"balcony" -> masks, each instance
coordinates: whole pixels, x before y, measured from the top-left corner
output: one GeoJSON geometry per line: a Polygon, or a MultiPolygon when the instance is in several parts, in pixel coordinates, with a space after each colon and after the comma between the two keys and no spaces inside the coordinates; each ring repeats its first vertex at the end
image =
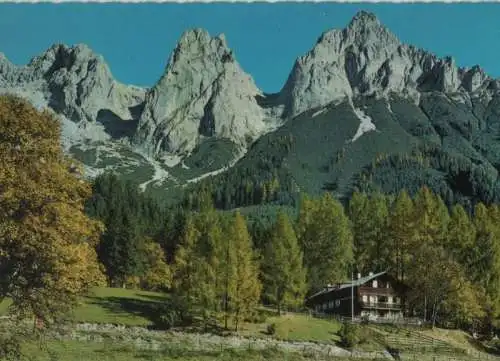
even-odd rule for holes
{"type": "Polygon", "coordinates": [[[397,303],[379,302],[362,302],[361,300],[360,304],[361,308],[368,309],[392,310],[401,310],[401,304],[397,303]]]}
{"type": "Polygon", "coordinates": [[[361,296],[364,295],[371,295],[390,296],[397,296],[397,294],[394,289],[390,288],[377,288],[362,286],[364,287],[359,287],[359,291],[358,291],[361,296]]]}

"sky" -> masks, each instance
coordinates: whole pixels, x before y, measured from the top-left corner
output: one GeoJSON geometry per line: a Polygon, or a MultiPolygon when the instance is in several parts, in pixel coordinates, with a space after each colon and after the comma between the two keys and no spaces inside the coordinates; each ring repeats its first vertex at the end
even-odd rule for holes
{"type": "Polygon", "coordinates": [[[182,33],[191,28],[205,28],[212,35],[225,34],[228,44],[244,71],[252,75],[258,87],[269,93],[279,91],[284,84],[296,58],[311,49],[322,32],[335,28],[344,28],[359,9],[371,11],[403,42],[423,48],[440,56],[453,56],[459,66],[472,66],[478,63],[491,76],[500,78],[500,3],[423,3],[417,4],[363,3],[215,3],[201,4],[158,3],[140,4],[112,3],[30,4],[0,3],[0,49],[14,64],[23,65],[55,43],[75,44],[84,43],[104,57],[116,79],[124,83],[142,86],[153,86],[164,71],[168,58],[182,33]]]}

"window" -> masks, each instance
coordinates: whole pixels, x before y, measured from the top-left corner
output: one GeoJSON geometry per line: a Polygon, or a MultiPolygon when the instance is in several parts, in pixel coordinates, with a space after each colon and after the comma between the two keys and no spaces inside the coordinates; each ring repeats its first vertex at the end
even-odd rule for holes
{"type": "Polygon", "coordinates": [[[389,282],[387,282],[386,287],[386,288],[390,288],[390,286],[389,282]]]}
{"type": "Polygon", "coordinates": [[[388,296],[387,302],[390,304],[391,304],[393,300],[392,297],[393,296],[388,296]]]}
{"type": "Polygon", "coordinates": [[[366,302],[364,303],[368,302],[368,296],[367,295],[363,295],[362,298],[363,302],[366,302]]]}
{"type": "Polygon", "coordinates": [[[340,307],[340,302],[341,304],[340,300],[336,300],[335,303],[335,307],[340,307]]]}
{"type": "Polygon", "coordinates": [[[377,288],[378,284],[377,285],[377,280],[373,280],[372,286],[373,288],[377,288]]]}
{"type": "Polygon", "coordinates": [[[334,301],[330,301],[329,303],[329,307],[330,309],[334,307],[334,301]]]}
{"type": "Polygon", "coordinates": [[[394,303],[398,304],[399,302],[399,298],[397,297],[394,298],[394,303]]]}

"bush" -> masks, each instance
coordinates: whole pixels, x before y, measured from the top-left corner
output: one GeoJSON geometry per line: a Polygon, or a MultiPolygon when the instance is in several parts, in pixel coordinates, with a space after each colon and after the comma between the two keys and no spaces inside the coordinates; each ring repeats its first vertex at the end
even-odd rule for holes
{"type": "Polygon", "coordinates": [[[356,325],[352,324],[348,322],[344,322],[339,332],[340,341],[343,346],[347,348],[351,348],[355,346],[355,345],[359,343],[359,331],[356,325]]]}
{"type": "Polygon", "coordinates": [[[276,331],[276,324],[274,323],[267,325],[267,331],[268,335],[275,335],[276,331]]]}
{"type": "Polygon", "coordinates": [[[14,337],[5,337],[0,334],[0,360],[20,360],[22,356],[21,349],[21,342],[18,338],[14,337]]]}
{"type": "Polygon", "coordinates": [[[175,326],[177,326],[185,322],[185,310],[175,302],[167,302],[158,308],[158,317],[156,321],[157,326],[162,329],[169,329],[175,326]]]}
{"type": "Polygon", "coordinates": [[[265,323],[267,319],[267,315],[261,312],[255,312],[245,318],[245,322],[254,323],[258,324],[261,323],[265,323]]]}

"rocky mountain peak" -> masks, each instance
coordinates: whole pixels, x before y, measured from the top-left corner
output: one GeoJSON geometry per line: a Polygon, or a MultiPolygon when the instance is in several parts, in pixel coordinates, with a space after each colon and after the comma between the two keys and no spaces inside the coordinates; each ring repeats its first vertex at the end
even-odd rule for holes
{"type": "Polygon", "coordinates": [[[203,29],[193,29],[183,33],[179,41],[170,58],[166,69],[165,76],[173,74],[176,75],[179,71],[183,71],[194,66],[214,65],[220,72],[226,63],[231,63],[235,60],[232,55],[232,51],[228,48],[225,38],[223,34],[212,38],[209,33],[203,29]]]}
{"type": "Polygon", "coordinates": [[[109,73],[107,66],[101,56],[96,55],[86,44],[78,44],[74,46],[68,46],[64,44],[54,44],[42,54],[33,58],[28,64],[23,73],[29,79],[23,79],[24,81],[29,80],[35,80],[39,78],[49,78],[55,73],[62,71],[69,72],[73,71],[78,72],[82,70],[77,67],[90,62],[97,64],[104,68],[105,73],[109,73]]]}
{"type": "Polygon", "coordinates": [[[101,55],[96,54],[85,44],[70,46],[63,44],[55,44],[40,55],[33,58],[26,66],[18,67],[14,66],[5,59],[0,59],[0,83],[2,92],[14,93],[27,98],[41,107],[48,106],[56,112],[75,122],[93,122],[103,120],[103,114],[107,116],[112,115],[113,121],[129,120],[134,118],[133,110],[144,101],[145,90],[135,87],[126,86],[114,80],[108,66],[101,55]]]}
{"type": "Polygon", "coordinates": [[[346,42],[362,46],[367,46],[372,44],[393,45],[399,45],[399,41],[395,35],[387,29],[373,13],[365,11],[361,11],[356,14],[348,25],[343,31],[346,42]]]}
{"type": "Polygon", "coordinates": [[[346,32],[357,34],[364,34],[370,32],[378,32],[385,29],[385,28],[378,19],[375,14],[362,10],[355,14],[355,15],[344,30],[346,32]]]}
{"type": "Polygon", "coordinates": [[[312,50],[298,58],[286,83],[281,92],[281,97],[285,104],[284,117],[291,117],[309,109],[326,105],[330,102],[359,95],[384,95],[391,92],[395,92],[418,101],[420,92],[433,90],[448,93],[460,91],[467,92],[481,91],[490,83],[482,71],[476,68],[465,71],[457,67],[453,58],[447,57],[440,59],[426,51],[404,44],[378,20],[374,14],[364,11],[357,13],[345,29],[327,31],[320,37],[312,50]]]}
{"type": "Polygon", "coordinates": [[[265,128],[263,112],[255,100],[256,95],[261,94],[251,77],[242,70],[229,48],[223,35],[211,37],[207,31],[199,29],[184,32],[170,58],[164,74],[160,80],[147,95],[145,108],[139,123],[139,129],[135,141],[144,146],[150,155],[156,155],[164,151],[175,153],[190,152],[203,137],[217,137],[230,139],[243,145],[248,137],[254,138],[262,133],[265,128]]]}

